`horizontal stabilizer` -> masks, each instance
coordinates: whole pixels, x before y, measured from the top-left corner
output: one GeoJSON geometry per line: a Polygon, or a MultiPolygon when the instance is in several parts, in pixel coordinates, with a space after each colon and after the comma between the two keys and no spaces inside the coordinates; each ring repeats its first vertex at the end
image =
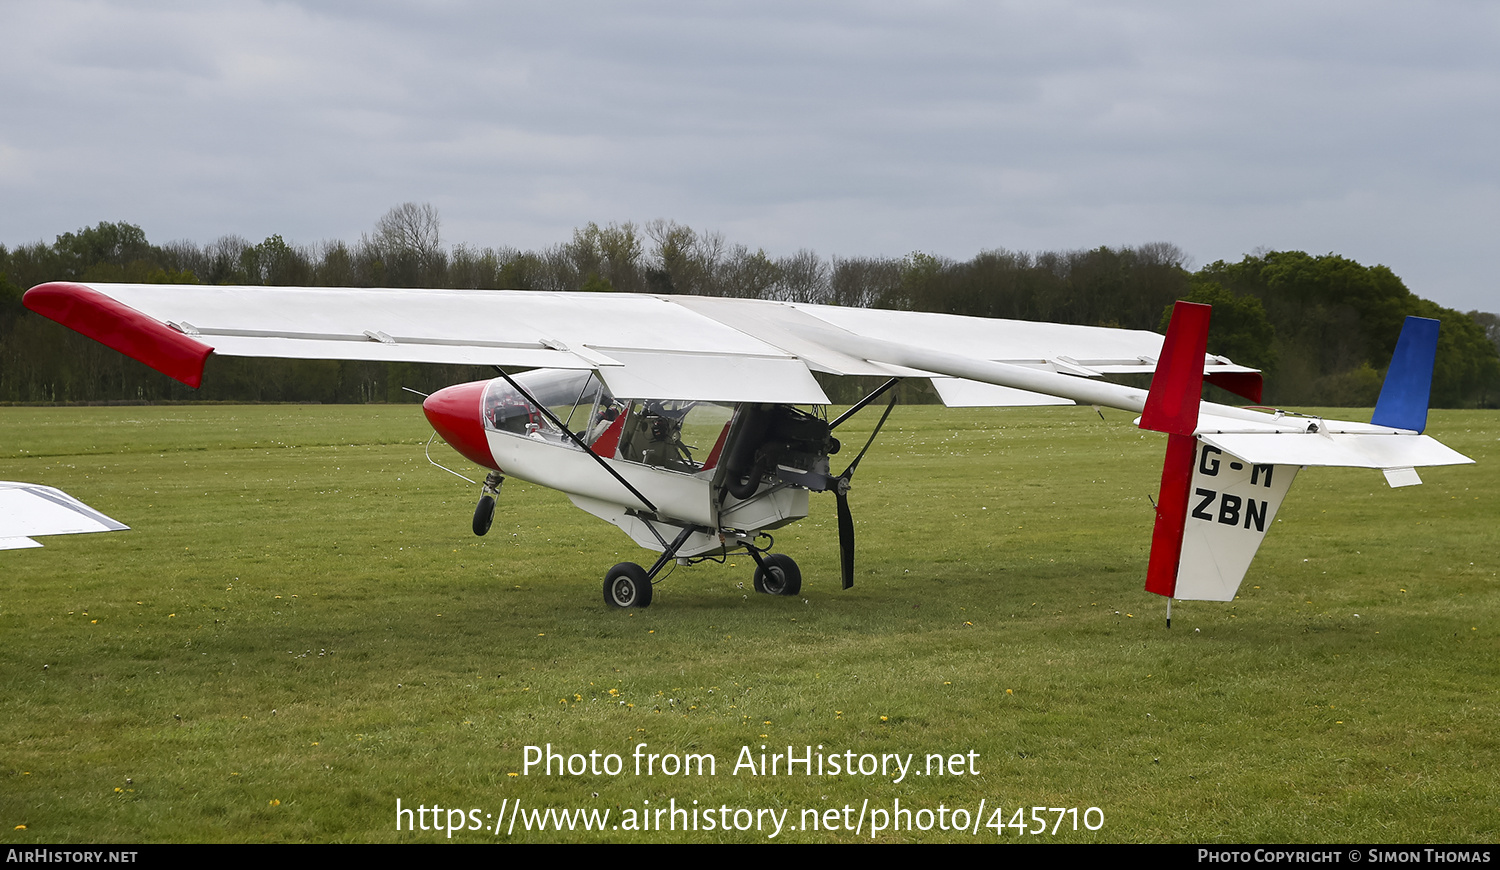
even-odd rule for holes
{"type": "Polygon", "coordinates": [[[1243,433],[1204,433],[1199,436],[1207,442],[1252,462],[1263,464],[1386,469],[1465,464],[1473,463],[1471,459],[1427,436],[1366,433],[1243,433]]]}

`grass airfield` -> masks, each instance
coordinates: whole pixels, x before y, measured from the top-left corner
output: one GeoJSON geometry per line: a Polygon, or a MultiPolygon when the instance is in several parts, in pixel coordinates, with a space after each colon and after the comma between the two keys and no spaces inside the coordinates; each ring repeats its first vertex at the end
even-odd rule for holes
{"type": "MultiPolygon", "coordinates": [[[[858,530],[857,586],[839,591],[833,498],[814,494],[812,517],[777,534],[775,549],[798,559],[805,583],[796,599],[755,595],[749,557],[674,569],[646,611],[614,611],[601,601],[602,574],[617,561],[653,558],[557,493],[509,479],[487,538],[468,531],[477,489],[426,464],[422,446],[430,433],[416,406],[0,408],[0,478],[53,484],[133,527],[132,532],[43,538],[44,548],[0,553],[0,838],[6,842],[319,841],[398,842],[766,842],[762,830],[491,830],[509,808],[629,811],[687,806],[787,810],[785,841],[1484,842],[1500,841],[1500,413],[1434,411],[1429,432],[1479,465],[1421,470],[1426,485],[1390,491],[1377,471],[1311,468],[1299,475],[1235,603],[1176,603],[1168,631],[1163,600],[1142,591],[1164,437],[1134,430],[1126,413],[1081,408],[978,410],[899,406],[855,478],[851,501],[858,530]],[[910,777],[732,773],[743,747],[830,753],[973,754],[975,772],[910,777]],[[804,811],[892,809],[966,810],[971,830],[892,830],[803,830],[804,811]],[[621,775],[547,775],[522,768],[526,745],[623,757],[621,775]],[[485,830],[397,831],[396,803],[477,811],[485,830]],[[631,754],[641,742],[649,753],[713,755],[716,775],[634,776],[631,754]],[[1036,835],[1030,807],[1078,808],[1053,831],[1036,835]],[[1102,810],[1102,828],[1081,824],[1087,807],[1102,810]]],[[[879,414],[867,411],[839,433],[853,454],[879,414]]],[[[467,471],[457,454],[435,443],[438,461],[467,471]]]]}

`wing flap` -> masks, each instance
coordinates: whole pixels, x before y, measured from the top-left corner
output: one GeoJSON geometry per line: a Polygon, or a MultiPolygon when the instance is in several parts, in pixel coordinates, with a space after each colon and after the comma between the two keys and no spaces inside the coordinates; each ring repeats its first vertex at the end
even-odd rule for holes
{"type": "Polygon", "coordinates": [[[942,377],[931,377],[931,383],[946,407],[1017,407],[1063,405],[1075,405],[1071,399],[960,378],[942,377]]]}
{"type": "Polygon", "coordinates": [[[792,358],[636,352],[609,347],[605,352],[622,362],[620,366],[600,369],[600,374],[616,397],[736,402],[752,402],[825,405],[831,402],[804,364],[792,358]]]}
{"type": "Polygon", "coordinates": [[[1098,371],[1110,371],[1124,368],[1134,371],[1150,370],[1152,360],[1161,352],[1162,336],[1147,331],[1040,322],[1007,320],[936,313],[853,308],[796,303],[788,307],[855,335],[982,360],[1030,361],[1039,364],[1064,356],[1077,365],[1098,371]]]}

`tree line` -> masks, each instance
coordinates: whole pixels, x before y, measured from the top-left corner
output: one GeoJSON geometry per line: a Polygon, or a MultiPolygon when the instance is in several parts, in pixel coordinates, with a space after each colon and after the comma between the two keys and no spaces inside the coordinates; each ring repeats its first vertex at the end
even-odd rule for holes
{"type": "Polygon", "coordinates": [[[392,209],[361,239],[299,246],[275,234],[258,243],[227,235],[202,246],[188,240],[153,245],[138,225],[104,222],[43,242],[0,248],[0,402],[162,401],[169,400],[392,402],[416,400],[401,386],[426,391],[451,383],[488,377],[489,370],[462,366],[212,358],[202,391],[193,391],[24,309],[19,298],[26,288],[48,281],[375,287],[380,286],[635,292],[740,297],[1160,330],[1175,299],[1209,302],[1216,306],[1209,349],[1267,372],[1265,401],[1284,405],[1373,405],[1403,317],[1410,313],[1442,320],[1433,404],[1447,407],[1500,405],[1500,318],[1485,312],[1460,313],[1420,298],[1385,266],[1366,266],[1336,255],[1269,251],[1188,271],[1186,254],[1171,244],[1038,253],[986,250],[963,262],[918,252],[902,257],[822,257],[807,249],[779,258],[669,220],[576,228],[571,239],[541,250],[442,244],[439,215],[431,206],[408,203],[392,209]]]}

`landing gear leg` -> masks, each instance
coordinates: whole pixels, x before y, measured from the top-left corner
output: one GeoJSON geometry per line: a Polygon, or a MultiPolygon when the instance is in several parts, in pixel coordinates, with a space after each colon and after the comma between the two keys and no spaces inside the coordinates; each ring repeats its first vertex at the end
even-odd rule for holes
{"type": "Polygon", "coordinates": [[[474,512],[472,529],[477,536],[484,536],[489,530],[492,524],[496,501],[505,477],[499,472],[493,471],[486,477],[481,496],[474,512]]]}

